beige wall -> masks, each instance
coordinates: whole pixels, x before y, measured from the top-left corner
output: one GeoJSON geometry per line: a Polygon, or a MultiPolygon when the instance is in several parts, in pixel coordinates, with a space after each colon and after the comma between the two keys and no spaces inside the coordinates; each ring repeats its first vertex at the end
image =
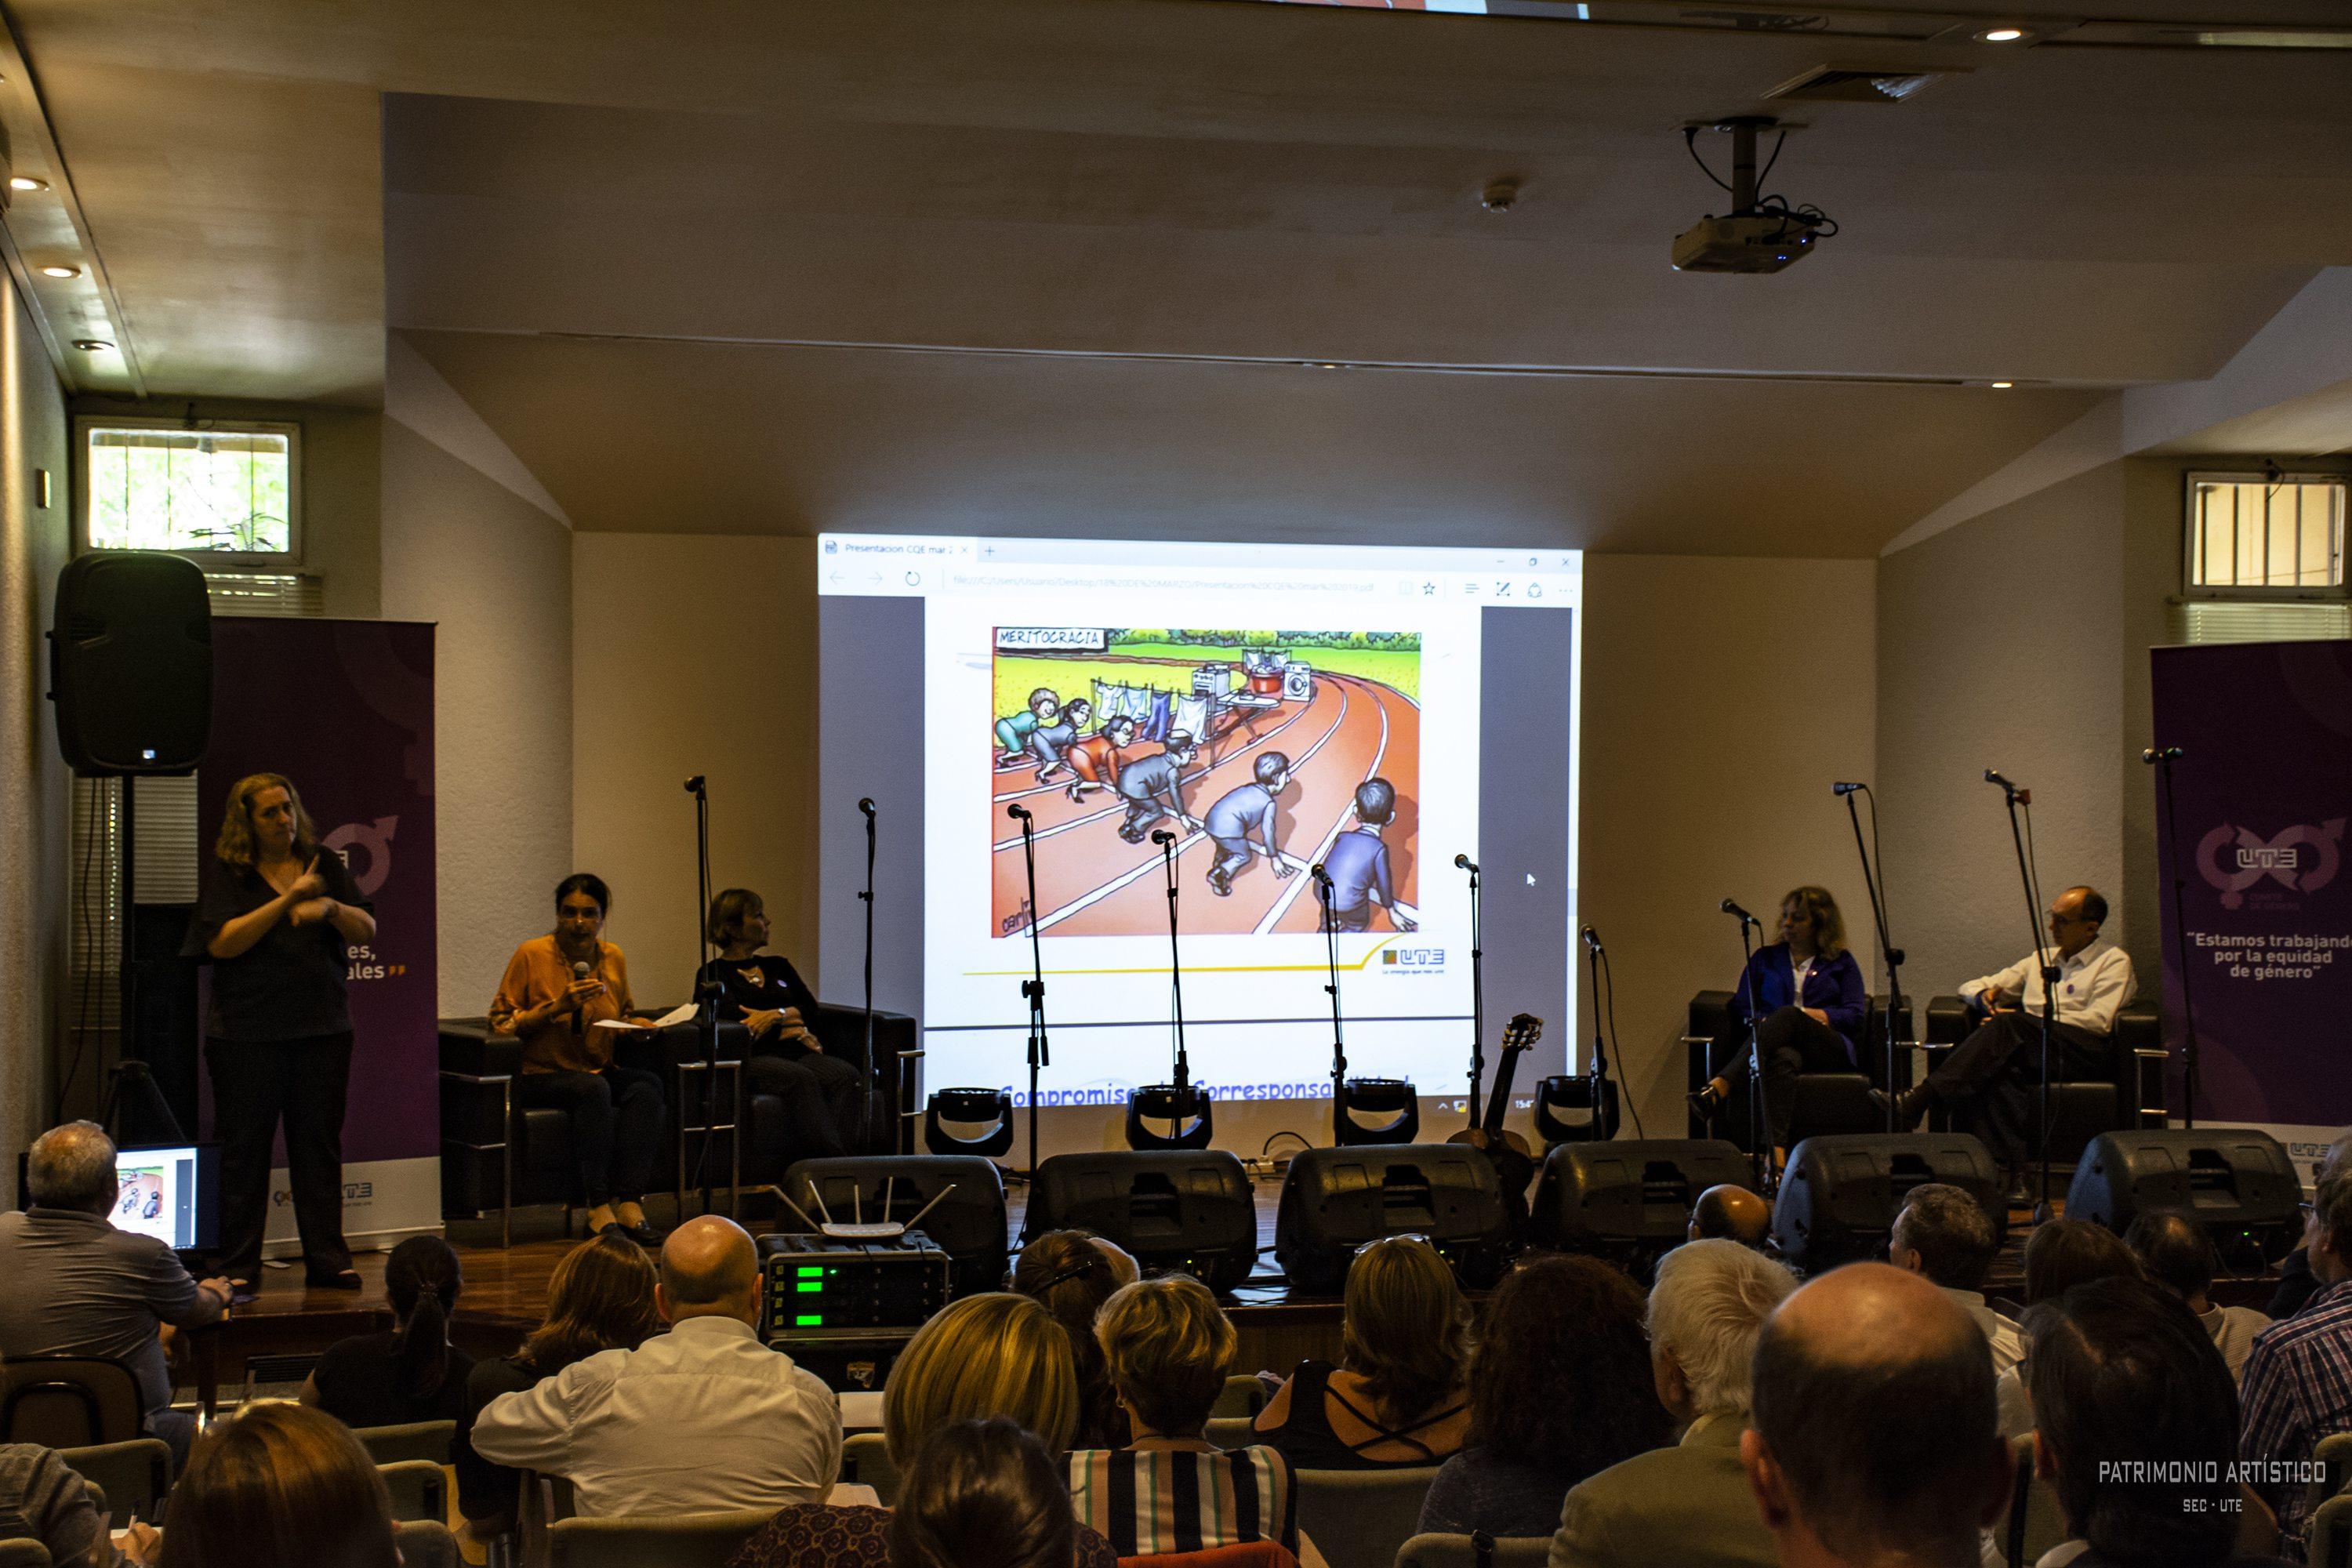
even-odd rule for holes
{"type": "Polygon", "coordinates": [[[2135,933],[2124,886],[2125,611],[2123,512],[2126,466],[2113,463],[1954,528],[1879,563],[1880,782],[1895,934],[1911,954],[1906,987],[1923,996],[1942,993],[2028,952],[2032,940],[2001,793],[1981,777],[1989,766],[2030,788],[2044,901],[2076,881],[2099,887],[2112,902],[2107,933],[2125,942],[2135,933]]]}
{"type": "Polygon", "coordinates": [[[477,1016],[486,1009],[513,945],[551,925],[551,889],[572,867],[572,626],[571,535],[566,528],[389,416],[383,420],[383,614],[389,618],[436,621],[439,994],[444,1016],[477,1016]]]}
{"type": "Polygon", "coordinates": [[[573,860],[611,884],[614,908],[607,933],[629,952],[633,987],[643,1003],[670,1003],[686,997],[696,960],[698,919],[693,801],[681,784],[696,773],[708,780],[713,888],[745,886],[762,893],[773,927],[773,947],[814,976],[817,956],[815,571],[813,539],[600,533],[578,535],[572,544],[573,860]]]}
{"type": "Polygon", "coordinates": [[[15,1170],[15,1157],[44,1126],[55,1085],[50,1065],[65,968],[67,773],[57,746],[48,702],[46,633],[50,625],[56,579],[68,553],[68,483],[67,426],[62,397],[42,342],[8,275],[0,272],[0,1169],[15,1170]],[[48,475],[50,503],[40,504],[41,473],[48,475]]]}
{"type": "MultiPolygon", "coordinates": [[[[1827,887],[1845,913],[1850,942],[1874,990],[1881,984],[1877,951],[1848,816],[1829,788],[1838,779],[1870,780],[1874,751],[1874,591],[1871,562],[1591,555],[1585,560],[1580,920],[1600,930],[1616,970],[1622,1076],[1651,1137],[1684,1136],[1685,1063],[1679,1038],[1693,993],[1734,984],[1740,970],[1738,926],[1718,906],[1728,896],[1768,921],[1789,888],[1811,881],[1827,887]]],[[[1576,1034],[1580,1061],[1591,1041],[1589,997],[1576,1034]]]]}

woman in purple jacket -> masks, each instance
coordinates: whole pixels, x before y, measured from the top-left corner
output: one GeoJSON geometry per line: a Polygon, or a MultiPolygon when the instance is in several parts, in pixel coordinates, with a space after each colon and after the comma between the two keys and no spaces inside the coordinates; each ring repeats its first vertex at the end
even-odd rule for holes
{"type": "Polygon", "coordinates": [[[1733,994],[1727,1027],[1715,1044],[1710,1081],[1689,1098],[1701,1115],[1712,1117],[1749,1074],[1749,1019],[1758,1017],[1757,1042],[1764,1076],[1765,1103],[1776,1163],[1784,1158],[1798,1078],[1803,1072],[1844,1072],[1857,1069],[1868,999],[1860,966],[1845,945],[1843,921],[1834,900],[1824,889],[1811,885],[1794,889],[1782,900],[1776,942],[1757,952],[1733,994]]]}

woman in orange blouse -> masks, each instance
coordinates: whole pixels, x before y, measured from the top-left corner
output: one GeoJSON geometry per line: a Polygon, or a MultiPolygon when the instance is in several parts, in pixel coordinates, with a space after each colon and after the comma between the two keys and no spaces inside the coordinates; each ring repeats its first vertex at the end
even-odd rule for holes
{"type": "Polygon", "coordinates": [[[488,1015],[492,1029],[519,1036],[524,1052],[515,1090],[521,1107],[561,1109],[569,1114],[591,1235],[616,1227],[645,1246],[659,1239],[646,1224],[640,1200],[657,1158],[664,1108],[663,1083],[652,1073],[619,1065],[612,1058],[614,1029],[596,1026],[600,1022],[636,1022],[622,951],[600,938],[611,899],[605,883],[591,873],[567,877],[556,889],[556,930],[522,943],[511,957],[488,1015]]]}

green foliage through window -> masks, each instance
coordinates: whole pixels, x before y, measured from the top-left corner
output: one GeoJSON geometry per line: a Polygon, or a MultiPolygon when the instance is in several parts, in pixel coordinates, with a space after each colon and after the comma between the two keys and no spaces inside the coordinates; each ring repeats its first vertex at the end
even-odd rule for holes
{"type": "Polygon", "coordinates": [[[180,428],[93,423],[84,427],[89,548],[284,554],[291,551],[292,439],[286,432],[243,429],[180,428]]]}

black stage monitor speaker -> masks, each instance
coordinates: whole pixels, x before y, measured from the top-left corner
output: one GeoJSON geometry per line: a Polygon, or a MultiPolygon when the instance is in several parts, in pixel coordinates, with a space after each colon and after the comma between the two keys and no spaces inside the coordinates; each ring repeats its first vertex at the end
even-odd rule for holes
{"type": "Polygon", "coordinates": [[[2006,1237],[2007,1208],[1998,1166],[1987,1148],[1974,1136],[1957,1133],[1874,1133],[1816,1136],[1801,1142],[1791,1154],[1773,1213],[1772,1237],[1785,1258],[1802,1272],[1817,1272],[1845,1262],[1885,1257],[1890,1228],[1912,1186],[1943,1182],[1969,1191],[1991,1219],[1998,1236],[2006,1237]]]}
{"type": "Polygon", "coordinates": [[[1001,1173],[992,1161],[968,1155],[900,1155],[817,1158],[796,1162],[786,1171],[781,1190],[814,1222],[891,1221],[904,1225],[930,1205],[914,1226],[949,1255],[952,1265],[952,1291],[956,1297],[1002,1289],[1008,1264],[1008,1224],[1001,1173]]]}
{"type": "Polygon", "coordinates": [[[1530,1237],[1538,1247],[1610,1258],[1645,1273],[1656,1256],[1685,1240],[1691,1206],[1700,1193],[1717,1184],[1751,1185],[1755,1177],[1749,1161],[1734,1144],[1719,1140],[1638,1140],[1600,1142],[1567,1142],[1553,1148],[1544,1163],[1530,1215],[1530,1237]]]}
{"type": "Polygon", "coordinates": [[[1131,1253],[1148,1274],[1176,1270],[1192,1274],[1218,1293],[1228,1293],[1246,1279],[1255,1267],[1258,1247],[1253,1185],[1239,1160],[1229,1152],[1204,1150],[1170,1151],[1118,1151],[1051,1156],[1037,1170],[1024,1225],[1024,1243],[1057,1228],[1078,1227],[1106,1237],[1131,1253]]]}
{"type": "Polygon", "coordinates": [[[185,557],[163,552],[93,551],[70,561],[58,576],[50,652],[51,689],[60,749],[70,769],[84,775],[185,773],[198,765],[209,739],[213,668],[209,600],[202,570],[185,557]]]}
{"type": "Polygon", "coordinates": [[[1294,1290],[1328,1294],[1340,1290],[1356,1248],[1373,1238],[1400,1234],[1423,1235],[1447,1258],[1463,1285],[1484,1289],[1498,1281],[1511,1256],[1504,1200],[1494,1165],[1484,1152],[1463,1144],[1403,1144],[1306,1150],[1292,1159],[1284,1182],[1277,1215],[1276,1254],[1294,1290]]]}
{"type": "Polygon", "coordinates": [[[2269,1134],[2254,1130],[2208,1128],[2110,1131],[2098,1135],[2080,1158],[2065,1203],[2067,1218],[2097,1220],[2120,1235],[2141,1212],[2175,1209],[2192,1215],[2207,1227],[2229,1273],[2257,1274],[2285,1257],[2300,1241],[2301,1182],[2284,1148],[2269,1134]]]}
{"type": "Polygon", "coordinates": [[[925,1145],[934,1155],[996,1157],[1009,1152],[1015,1136],[1013,1095],[1003,1089],[981,1088],[945,1088],[933,1092],[925,1110],[925,1145]]]}

